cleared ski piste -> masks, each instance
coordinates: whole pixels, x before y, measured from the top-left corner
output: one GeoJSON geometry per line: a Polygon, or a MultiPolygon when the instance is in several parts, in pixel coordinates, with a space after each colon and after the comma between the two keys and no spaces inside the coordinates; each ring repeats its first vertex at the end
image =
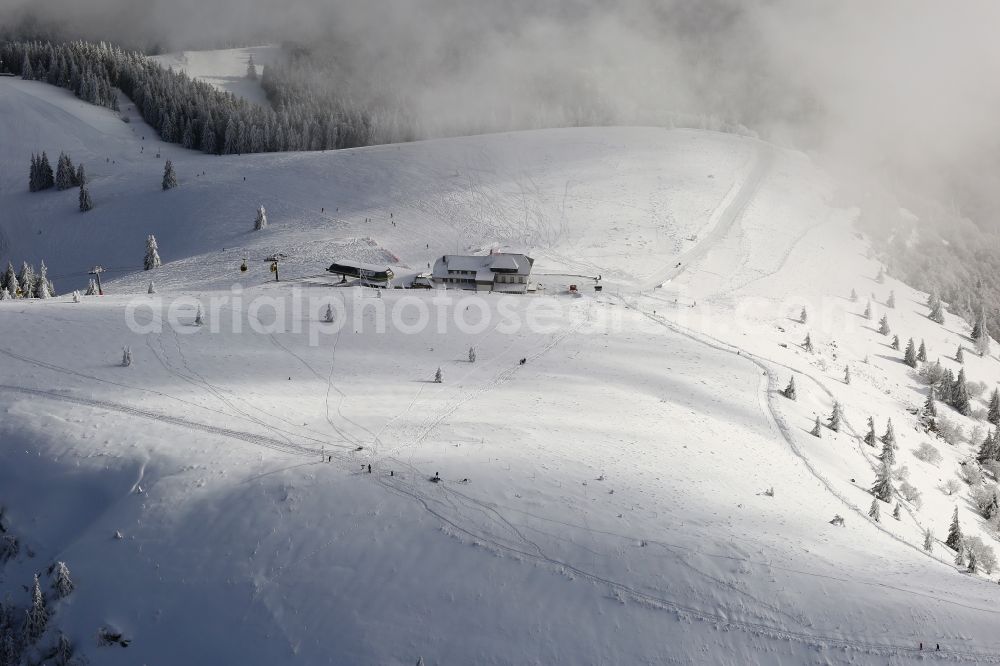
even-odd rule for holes
{"type": "MultiPolygon", "coordinates": [[[[743,138],[690,130],[582,129],[517,133],[337,152],[215,157],[160,144],[136,117],[129,124],[43,84],[0,79],[0,195],[1,227],[14,261],[45,259],[61,293],[84,284],[91,263],[117,268],[102,299],[0,302],[0,495],[10,527],[36,555],[5,564],[1,586],[17,595],[33,573],[57,559],[68,562],[78,586],[52,620],[99,663],[497,663],[905,663],[921,658],[984,663],[998,660],[994,579],[958,573],[940,542],[930,557],[919,550],[925,525],[942,541],[956,502],[967,534],[980,531],[965,488],[950,498],[937,489],[971,448],[935,444],[945,460],[933,468],[910,454],[922,441],[904,407],[923,403],[923,389],[860,313],[869,293],[897,292],[889,323],[904,343],[912,335],[947,365],[965,329],[951,316],[942,328],[924,318],[923,296],[893,281],[875,285],[877,268],[851,234],[854,212],[829,206],[834,186],[802,156],[743,138]],[[538,272],[604,276],[605,292],[572,299],[550,283],[545,296],[482,296],[492,326],[456,326],[459,292],[445,328],[416,326],[417,307],[408,306],[378,334],[373,300],[392,313],[405,299],[434,299],[434,293],[356,290],[316,277],[336,254],[421,267],[439,254],[493,248],[528,251],[538,272]],[[892,416],[909,480],[923,492],[923,506],[875,525],[866,518],[874,452],[855,439],[871,413],[881,431],[892,416]],[[88,167],[96,209],[78,214],[74,191],[28,194],[23,182],[30,153],[45,148],[53,161],[61,148],[88,167]],[[179,301],[179,325],[139,335],[126,322],[179,301]],[[816,439],[807,434],[816,413],[827,415],[837,397],[851,427],[816,439]],[[343,320],[325,329],[308,307],[294,313],[298,297],[344,303],[343,320]],[[530,308],[557,309],[560,315],[506,334],[497,329],[501,304],[527,323],[530,308]],[[165,265],[154,272],[135,272],[148,233],[156,234],[165,265]],[[93,634],[107,623],[134,639],[129,649],[93,647],[93,634]],[[182,186],[167,193],[158,189],[165,157],[173,160],[182,186]],[[230,299],[196,328],[191,298],[206,304],[230,299]],[[283,252],[282,283],[273,283],[261,258],[283,252]],[[269,230],[250,233],[257,204],[268,207],[269,230]],[[797,403],[774,394],[796,370],[797,403]],[[118,367],[123,345],[132,347],[133,366],[118,367]],[[284,325],[268,329],[275,307],[285,309],[284,325]],[[796,348],[809,331],[817,353],[796,348]],[[853,384],[842,385],[844,363],[851,365],[853,384]],[[810,324],[792,321],[807,304],[810,324]],[[919,641],[943,652],[916,654],[919,641]]],[[[965,354],[968,378],[994,384],[998,361],[965,354]]]]}

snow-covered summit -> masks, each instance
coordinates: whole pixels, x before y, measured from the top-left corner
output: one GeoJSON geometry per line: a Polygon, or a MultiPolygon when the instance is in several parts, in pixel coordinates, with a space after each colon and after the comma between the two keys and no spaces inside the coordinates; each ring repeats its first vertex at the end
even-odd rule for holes
{"type": "MultiPolygon", "coordinates": [[[[692,130],[585,128],[504,134],[331,152],[215,157],[160,143],[123,101],[127,122],[44,84],[0,78],[0,259],[46,261],[59,291],[86,286],[93,263],[104,265],[107,296],[0,301],[0,496],[4,528],[24,545],[0,570],[1,589],[17,594],[51,563],[67,562],[76,588],[53,607],[49,641],[61,630],[94,662],[107,663],[620,663],[907,663],[927,656],[981,664],[1000,660],[994,632],[996,573],[961,574],[944,542],[955,505],[967,535],[995,538],[956,472],[976,447],[973,420],[938,405],[967,435],[952,446],[925,434],[915,413],[928,392],[876,324],[883,313],[904,344],[912,336],[948,368],[969,327],[951,317],[942,326],[926,318],[926,297],[886,277],[853,232],[854,211],[831,205],[834,186],[805,156],[746,138],[692,130]],[[444,254],[487,254],[491,249],[527,254],[543,290],[528,296],[373,290],[341,285],[324,270],[336,258],[424,270],[444,254]],[[881,433],[892,418],[899,447],[894,456],[921,500],[894,495],[876,522],[868,517],[880,449],[864,443],[869,415],[881,433]],[[86,164],[95,209],[81,214],[72,191],[27,193],[27,164],[41,150],[86,164]],[[130,639],[129,648],[93,646],[101,626],[130,639]],[[824,424],[837,402],[843,416],[840,430],[809,434],[818,415],[824,424]],[[144,272],[141,258],[152,234],[164,265],[144,272]],[[160,186],[166,159],[173,163],[180,186],[160,186]],[[254,232],[257,209],[264,205],[269,225],[254,232]],[[780,394],[794,376],[796,401],[780,394]]],[[[968,378],[993,386],[1000,375],[997,358],[964,354],[968,378]]]]}

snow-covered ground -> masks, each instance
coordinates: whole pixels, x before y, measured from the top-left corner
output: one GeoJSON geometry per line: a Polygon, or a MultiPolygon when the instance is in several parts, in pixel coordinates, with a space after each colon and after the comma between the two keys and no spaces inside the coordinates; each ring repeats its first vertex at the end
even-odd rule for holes
{"type": "MultiPolygon", "coordinates": [[[[956,503],[966,532],[993,540],[970,505],[968,487],[950,497],[938,489],[973,449],[936,442],[943,462],[929,466],[911,454],[925,440],[905,408],[922,404],[926,391],[873,327],[884,311],[904,343],[912,335],[946,365],[968,328],[951,316],[943,327],[926,319],[925,297],[891,279],[876,285],[877,266],[853,231],[854,211],[831,205],[836,187],[803,156],[750,139],[713,133],[642,128],[571,129],[464,138],[338,152],[214,157],[160,144],[136,116],[130,124],[44,84],[0,78],[0,259],[46,261],[60,291],[83,285],[93,262],[108,267],[107,297],[0,302],[0,494],[5,526],[24,540],[23,554],[0,569],[0,589],[14,593],[53,560],[68,562],[78,589],[57,606],[53,621],[96,663],[170,663],[589,664],[622,663],[748,664],[998,662],[996,577],[959,573],[942,541],[956,503]],[[421,268],[443,253],[494,248],[528,252],[545,291],[521,298],[390,290],[382,294],[325,280],[322,269],[338,255],[421,268]],[[901,462],[924,497],[895,521],[887,504],[877,525],[867,517],[876,451],[860,442],[868,415],[895,422],[901,462]],[[31,151],[69,152],[93,177],[94,211],[77,213],[75,191],[28,194],[25,181],[31,151]],[[810,436],[814,415],[828,415],[834,398],[843,402],[848,428],[810,436]],[[94,632],[107,624],[133,640],[128,649],[94,647],[94,632]],[[141,272],[144,238],[156,233],[165,266],[141,272]],[[173,160],[182,185],[161,192],[163,159],[173,160]],[[263,257],[283,252],[282,282],[273,282],[263,257]],[[794,403],[777,394],[794,371],[800,397],[794,403]],[[257,204],[268,207],[269,229],[251,232],[257,204]],[[937,537],[932,554],[922,551],[924,526],[937,537]],[[858,316],[874,292],[875,321],[858,316]],[[336,305],[336,323],[320,322],[326,304],[336,305]],[[570,280],[584,287],[581,298],[563,294],[570,280]],[[817,350],[809,355],[798,346],[808,331],[817,350]],[[125,344],[132,349],[132,367],[119,366],[125,344]],[[196,302],[203,304],[204,326],[193,326],[196,302]],[[584,276],[604,276],[602,293],[584,276]],[[897,308],[881,305],[892,288],[897,308]]],[[[998,360],[965,354],[968,376],[993,386],[1000,375],[998,360]]]]}

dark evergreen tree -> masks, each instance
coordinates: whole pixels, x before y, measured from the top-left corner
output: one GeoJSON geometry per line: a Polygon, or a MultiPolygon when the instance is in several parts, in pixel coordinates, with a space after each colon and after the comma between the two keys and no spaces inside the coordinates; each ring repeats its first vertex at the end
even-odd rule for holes
{"type": "Polygon", "coordinates": [[[987,420],[995,426],[1000,426],[1000,391],[995,387],[990,399],[987,420]]]}
{"type": "Polygon", "coordinates": [[[971,337],[974,341],[986,332],[986,318],[985,309],[981,307],[977,313],[971,334],[971,337]]]}
{"type": "Polygon", "coordinates": [[[43,151],[40,158],[38,167],[39,173],[39,189],[48,189],[54,186],[55,182],[52,168],[51,167],[45,151],[43,151]]]}
{"type": "Polygon", "coordinates": [[[55,181],[56,189],[63,190],[73,187],[73,181],[75,178],[75,170],[70,159],[65,153],[61,153],[58,160],[55,181]]]}
{"type": "Polygon", "coordinates": [[[822,427],[819,415],[817,415],[815,418],[814,428],[809,433],[818,438],[821,438],[822,434],[822,427]]]}
{"type": "Polygon", "coordinates": [[[898,335],[894,335],[892,340],[891,347],[894,350],[898,351],[900,348],[900,343],[898,335]]]}
{"type": "Polygon", "coordinates": [[[963,350],[961,345],[959,345],[956,352],[955,357],[956,362],[960,364],[964,364],[964,357],[963,350]]]}
{"type": "Polygon", "coordinates": [[[971,414],[971,409],[970,398],[964,368],[959,370],[953,389],[953,400],[952,405],[961,415],[968,416],[971,414]]]}
{"type": "Polygon", "coordinates": [[[794,380],[794,376],[792,376],[788,384],[782,393],[785,397],[791,400],[796,400],[797,398],[796,389],[794,380]]]}
{"type": "Polygon", "coordinates": [[[932,552],[933,546],[933,536],[931,531],[928,527],[924,532],[924,536],[923,549],[927,552],[932,552]]]}
{"type": "Polygon", "coordinates": [[[956,383],[955,377],[950,369],[945,369],[941,379],[937,386],[939,399],[949,405],[953,406],[954,402],[954,391],[956,383]]]}
{"type": "Polygon", "coordinates": [[[83,163],[80,163],[77,168],[74,181],[76,186],[86,185],[88,181],[83,163]]]}
{"type": "Polygon", "coordinates": [[[844,380],[845,384],[850,385],[851,383],[851,375],[850,368],[849,366],[845,366],[844,380]]]}
{"type": "Polygon", "coordinates": [[[89,190],[85,185],[81,185],[79,189],[78,202],[80,212],[86,212],[92,210],[94,206],[89,190]]]}
{"type": "Polygon", "coordinates": [[[958,512],[958,507],[956,506],[954,510],[953,516],[945,543],[945,545],[953,550],[960,551],[964,540],[959,521],[958,512]]]}
{"type": "Polygon", "coordinates": [[[875,430],[875,425],[873,417],[868,417],[868,426],[869,430],[864,439],[864,442],[868,445],[872,447],[876,446],[877,436],[875,430]]]}
{"type": "Polygon", "coordinates": [[[927,362],[927,352],[924,340],[921,340],[917,353],[917,360],[920,362],[927,362]]]}
{"type": "Polygon", "coordinates": [[[864,318],[871,321],[872,315],[871,300],[870,302],[869,300],[864,311],[864,318]]]}
{"type": "Polygon", "coordinates": [[[999,452],[996,447],[996,443],[997,441],[993,433],[989,433],[984,439],[980,445],[977,455],[977,460],[980,464],[984,464],[989,461],[996,460],[999,452]]]}
{"type": "Polygon", "coordinates": [[[247,67],[246,78],[252,80],[257,80],[258,76],[257,71],[252,54],[250,54],[248,65],[247,67]]]}
{"type": "Polygon", "coordinates": [[[40,161],[38,156],[32,152],[29,174],[29,192],[35,192],[41,190],[39,175],[40,177],[39,165],[40,161]]]}
{"type": "Polygon", "coordinates": [[[813,345],[811,341],[811,337],[808,333],[802,345],[803,349],[810,353],[814,351],[813,345]]]}
{"type": "Polygon", "coordinates": [[[839,402],[835,400],[830,417],[828,419],[828,427],[835,432],[839,432],[842,424],[842,408],[839,402]]]}
{"type": "Polygon", "coordinates": [[[896,448],[896,438],[891,418],[887,419],[887,426],[886,430],[884,434],[880,439],[884,444],[889,444],[893,449],[896,448]]]}
{"type": "Polygon", "coordinates": [[[898,501],[894,508],[892,515],[893,518],[898,521],[901,520],[901,505],[898,501]]]}
{"type": "Polygon", "coordinates": [[[880,321],[878,332],[883,335],[888,335],[890,332],[887,315],[883,315],[880,321]]]}
{"type": "Polygon", "coordinates": [[[917,368],[917,355],[914,340],[910,337],[904,353],[904,363],[913,368],[917,368]]]}

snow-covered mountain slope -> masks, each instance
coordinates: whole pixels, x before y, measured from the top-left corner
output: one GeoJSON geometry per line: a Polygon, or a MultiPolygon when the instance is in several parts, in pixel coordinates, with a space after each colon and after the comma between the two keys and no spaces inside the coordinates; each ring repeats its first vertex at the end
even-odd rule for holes
{"type": "Polygon", "coordinates": [[[186,73],[189,77],[203,81],[218,89],[257,104],[268,105],[269,103],[259,83],[259,79],[253,80],[247,78],[248,65],[252,56],[259,75],[263,68],[280,57],[280,47],[276,45],[263,46],[206,51],[184,51],[154,56],[150,59],[162,66],[186,73]]]}
{"type": "MultiPolygon", "coordinates": [[[[935,443],[943,458],[935,467],[911,455],[925,441],[905,407],[922,403],[926,390],[860,314],[870,292],[904,342],[912,335],[946,364],[968,328],[951,318],[941,327],[925,318],[925,297],[894,281],[873,282],[878,269],[852,231],[853,211],[832,205],[835,187],[803,156],[743,138],[703,132],[610,128],[517,133],[327,153],[210,157],[160,144],[135,116],[129,124],[41,84],[0,79],[0,205],[5,258],[46,259],[59,287],[77,286],[95,261],[115,271],[106,297],[0,302],[0,497],[6,526],[26,547],[0,570],[1,589],[15,591],[56,559],[69,563],[78,589],[55,607],[53,622],[99,663],[560,663],[885,664],[935,659],[979,663],[1000,662],[994,576],[959,574],[942,542],[955,504],[967,533],[992,537],[970,506],[968,487],[949,497],[938,489],[972,448],[935,443]],[[444,253],[495,247],[527,251],[546,290],[536,296],[512,297],[393,290],[380,294],[316,277],[336,255],[421,267],[444,253]],[[879,524],[867,517],[876,451],[859,442],[867,416],[893,419],[910,482],[922,491],[922,507],[905,502],[899,522],[885,504],[879,524]],[[97,209],[78,214],[73,191],[27,194],[24,181],[29,154],[43,148],[87,163],[97,209]],[[817,440],[807,432],[838,399],[848,425],[817,440]],[[138,270],[147,234],[156,233],[166,265],[148,273],[138,270]],[[92,646],[101,625],[115,626],[133,641],[127,649],[92,646]],[[163,157],[174,160],[182,185],[160,191],[163,157]],[[276,284],[260,259],[273,251],[288,255],[276,284]],[[271,226],[251,233],[256,204],[266,205],[271,226]],[[793,403],[778,393],[794,371],[799,395],[793,403]],[[578,275],[603,275],[604,291],[597,293],[578,275]],[[930,555],[921,550],[924,526],[937,537],[930,555]],[[563,294],[570,280],[585,287],[581,298],[563,294]],[[817,350],[810,355],[797,346],[808,332],[817,350]],[[134,363],[121,368],[122,346],[130,345],[134,363]],[[321,322],[327,304],[335,306],[335,323],[321,322]],[[892,288],[897,307],[881,305],[892,288]],[[192,325],[200,302],[204,325],[192,325]]],[[[968,377],[995,385],[999,361],[968,354],[968,377]]]]}

